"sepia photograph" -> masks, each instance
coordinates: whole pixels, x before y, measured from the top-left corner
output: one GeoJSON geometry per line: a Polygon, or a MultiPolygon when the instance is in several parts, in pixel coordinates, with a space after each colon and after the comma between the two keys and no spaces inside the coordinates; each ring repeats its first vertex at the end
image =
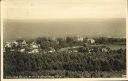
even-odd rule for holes
{"type": "Polygon", "coordinates": [[[126,78],[127,74],[126,59],[126,7],[127,0],[4,0],[4,4],[3,31],[3,62],[2,66],[3,70],[3,79],[50,79],[80,78],[126,78]]]}

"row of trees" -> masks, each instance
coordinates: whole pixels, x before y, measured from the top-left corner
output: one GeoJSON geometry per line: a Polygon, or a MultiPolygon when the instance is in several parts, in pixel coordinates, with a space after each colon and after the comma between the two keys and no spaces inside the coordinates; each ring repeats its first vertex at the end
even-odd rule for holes
{"type": "MultiPolygon", "coordinates": [[[[77,39],[77,37],[73,37],[59,38],[54,39],[54,40],[50,38],[44,37],[40,37],[42,38],[38,38],[34,40],[28,40],[27,43],[32,43],[30,42],[34,41],[38,44],[40,44],[41,48],[44,49],[49,49],[47,48],[51,47],[55,49],[59,49],[65,47],[76,46],[80,46],[87,42],[87,38],[88,40],[87,36],[86,38],[83,38],[83,41],[79,41],[75,40],[77,39]]],[[[126,44],[126,39],[124,38],[112,38],[100,37],[98,38],[94,38],[96,44],[126,44]]],[[[16,41],[20,42],[23,40],[18,40],[16,41]]]]}
{"type": "MultiPolygon", "coordinates": [[[[86,43],[88,38],[86,37],[87,38],[83,38],[83,41],[79,41],[75,40],[78,38],[76,37],[66,37],[65,39],[63,38],[57,38],[56,41],[58,42],[56,42],[53,40],[52,39],[43,37],[44,38],[37,38],[36,41],[37,43],[42,45],[42,46],[46,45],[44,46],[51,46],[58,48],[65,47],[70,46],[74,46],[79,45],[79,46],[84,44],[85,43],[86,43]],[[59,45],[60,46],[56,47],[57,45],[58,43],[59,45]]],[[[126,38],[110,38],[104,37],[100,37],[98,38],[94,38],[96,44],[126,44],[126,38]]],[[[44,48],[46,47],[41,47],[44,48]]]]}
{"type": "Polygon", "coordinates": [[[98,37],[100,38],[95,38],[96,43],[103,44],[126,44],[126,38],[112,38],[102,37],[98,37]]]}

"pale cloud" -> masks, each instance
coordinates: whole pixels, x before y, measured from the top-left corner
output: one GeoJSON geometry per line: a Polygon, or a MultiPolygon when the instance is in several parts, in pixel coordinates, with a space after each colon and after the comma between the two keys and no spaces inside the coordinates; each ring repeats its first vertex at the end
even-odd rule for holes
{"type": "Polygon", "coordinates": [[[8,19],[66,19],[71,18],[69,19],[78,18],[122,18],[126,17],[126,0],[5,0],[5,8],[4,6],[5,14],[5,18],[8,19]]]}

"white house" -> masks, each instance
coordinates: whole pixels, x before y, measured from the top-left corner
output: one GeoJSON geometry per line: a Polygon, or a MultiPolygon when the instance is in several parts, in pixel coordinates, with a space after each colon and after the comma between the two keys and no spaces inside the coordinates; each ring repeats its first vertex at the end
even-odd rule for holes
{"type": "Polygon", "coordinates": [[[18,51],[22,52],[25,52],[25,48],[23,48],[18,51]]]}
{"type": "Polygon", "coordinates": [[[11,42],[6,42],[5,45],[5,47],[10,48],[12,47],[11,42]]]}
{"type": "Polygon", "coordinates": [[[48,52],[51,53],[55,52],[55,49],[51,47],[50,47],[48,52]]]}
{"type": "Polygon", "coordinates": [[[39,53],[39,45],[34,42],[33,41],[30,45],[30,51],[27,53],[39,53]]]}
{"type": "Polygon", "coordinates": [[[79,41],[83,41],[83,37],[78,37],[77,40],[79,41]]]}
{"type": "Polygon", "coordinates": [[[21,43],[22,45],[23,46],[27,46],[27,44],[25,40],[21,43]]]}
{"type": "Polygon", "coordinates": [[[17,41],[14,41],[13,44],[17,47],[19,44],[17,41]]]}
{"type": "Polygon", "coordinates": [[[39,48],[39,45],[34,42],[33,41],[30,45],[30,47],[35,49],[39,48]]]}
{"type": "Polygon", "coordinates": [[[37,49],[33,49],[33,50],[28,53],[39,53],[39,50],[37,49]]]}
{"type": "Polygon", "coordinates": [[[87,39],[87,43],[92,44],[96,43],[95,42],[95,40],[93,39],[87,39]]]}

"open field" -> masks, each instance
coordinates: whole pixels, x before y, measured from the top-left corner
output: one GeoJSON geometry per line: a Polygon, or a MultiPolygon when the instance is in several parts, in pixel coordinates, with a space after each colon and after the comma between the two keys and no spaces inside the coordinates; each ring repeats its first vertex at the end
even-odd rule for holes
{"type": "Polygon", "coordinates": [[[116,50],[122,48],[122,49],[126,49],[126,45],[112,45],[108,44],[110,45],[105,45],[108,47],[112,49],[112,50],[116,50]]]}

